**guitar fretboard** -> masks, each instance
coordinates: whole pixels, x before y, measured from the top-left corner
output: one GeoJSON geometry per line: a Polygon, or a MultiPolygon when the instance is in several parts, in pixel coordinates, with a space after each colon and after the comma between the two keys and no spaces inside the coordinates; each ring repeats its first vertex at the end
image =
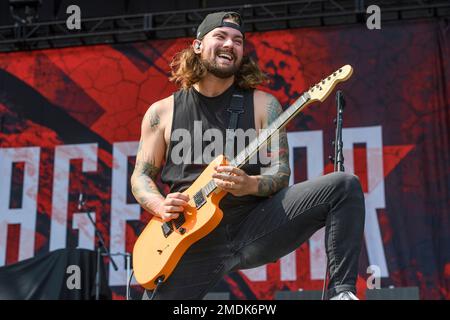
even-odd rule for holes
{"type": "MultiPolygon", "coordinates": [[[[298,113],[306,106],[306,102],[310,101],[310,95],[306,92],[301,96],[289,107],[275,120],[259,134],[257,138],[250,142],[245,149],[240,152],[235,158],[230,161],[230,165],[240,168],[270,139],[279,129],[283,127],[298,113]]],[[[201,192],[206,196],[210,195],[217,187],[214,180],[210,180],[199,192],[201,192]]]]}

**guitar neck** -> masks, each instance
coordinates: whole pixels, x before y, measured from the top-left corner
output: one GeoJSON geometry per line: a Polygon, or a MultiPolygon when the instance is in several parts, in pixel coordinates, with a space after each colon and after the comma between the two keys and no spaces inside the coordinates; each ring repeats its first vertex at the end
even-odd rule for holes
{"type": "Polygon", "coordinates": [[[273,135],[277,133],[278,130],[282,128],[294,117],[309,104],[306,103],[311,100],[308,92],[306,92],[301,96],[289,107],[274,121],[258,135],[258,137],[251,142],[250,142],[248,146],[243,150],[233,159],[229,162],[232,166],[241,167],[255,154],[259,151],[264,144],[271,139],[273,135]]]}

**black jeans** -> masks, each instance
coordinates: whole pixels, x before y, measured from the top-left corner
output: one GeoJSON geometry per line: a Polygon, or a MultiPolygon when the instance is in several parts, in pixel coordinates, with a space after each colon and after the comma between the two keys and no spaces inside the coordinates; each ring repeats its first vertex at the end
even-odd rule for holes
{"type": "MultiPolygon", "coordinates": [[[[325,244],[330,275],[327,296],[332,297],[340,292],[348,290],[356,293],[356,284],[359,256],[363,237],[365,214],[364,196],[358,178],[351,174],[337,172],[326,175],[287,187],[251,207],[239,207],[231,214],[224,213],[224,218],[219,226],[209,234],[191,246],[182,258],[172,274],[160,287],[155,295],[155,299],[201,299],[226,274],[232,271],[251,268],[273,262],[296,249],[319,229],[325,226],[325,244]]],[[[143,299],[148,298],[152,292],[145,292],[143,299]]]]}

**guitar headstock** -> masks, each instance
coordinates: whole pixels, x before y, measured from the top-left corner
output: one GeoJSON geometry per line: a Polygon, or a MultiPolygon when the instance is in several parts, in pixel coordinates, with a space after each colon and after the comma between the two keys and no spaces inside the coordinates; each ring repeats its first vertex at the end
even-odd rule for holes
{"type": "Polygon", "coordinates": [[[349,79],[353,72],[353,68],[349,65],[345,65],[331,74],[327,77],[322,80],[308,90],[308,94],[310,95],[310,100],[318,100],[322,102],[327,98],[337,84],[346,80],[349,79]]]}

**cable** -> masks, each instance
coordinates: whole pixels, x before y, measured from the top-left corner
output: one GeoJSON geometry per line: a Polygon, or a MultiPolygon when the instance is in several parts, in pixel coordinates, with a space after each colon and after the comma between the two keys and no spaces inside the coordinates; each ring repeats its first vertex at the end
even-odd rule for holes
{"type": "Polygon", "coordinates": [[[153,291],[152,295],[149,300],[153,300],[159,287],[163,282],[164,276],[160,276],[157,280],[156,286],[154,291],[153,291]]]}
{"type": "Polygon", "coordinates": [[[325,293],[326,287],[328,276],[328,270],[329,272],[328,265],[328,259],[327,257],[326,270],[324,281],[322,293],[322,300],[325,300],[325,293]]]}
{"type": "Polygon", "coordinates": [[[128,300],[134,300],[132,299],[131,298],[131,281],[134,274],[134,270],[133,269],[128,280],[127,284],[128,294],[126,298],[128,300]]]}
{"type": "MultiPolygon", "coordinates": [[[[153,300],[159,287],[163,282],[164,278],[164,276],[160,276],[157,280],[156,287],[152,294],[152,295],[149,299],[149,300],[153,300]]],[[[131,298],[131,281],[134,274],[134,270],[133,269],[128,280],[127,285],[128,290],[128,294],[126,298],[128,300],[134,300],[132,299],[131,298]]]]}

